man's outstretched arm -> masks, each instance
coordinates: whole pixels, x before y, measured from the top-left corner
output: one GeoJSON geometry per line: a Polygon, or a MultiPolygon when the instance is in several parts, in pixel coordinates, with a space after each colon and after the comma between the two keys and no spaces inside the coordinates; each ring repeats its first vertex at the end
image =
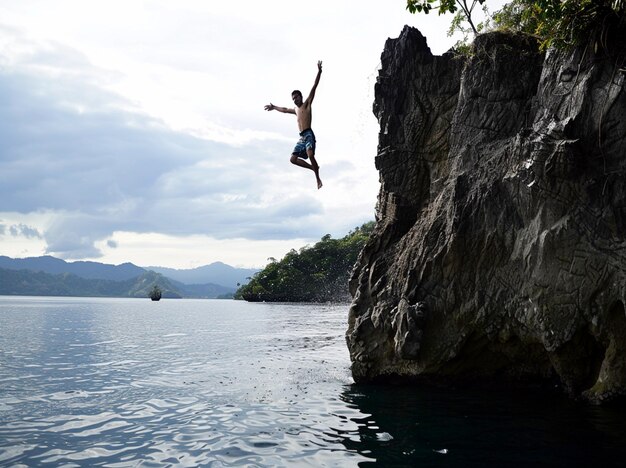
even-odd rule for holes
{"type": "Polygon", "coordinates": [[[264,110],[269,111],[276,110],[283,113],[296,114],[295,109],[278,106],[276,106],[271,103],[269,104],[264,106],[264,110]]]}
{"type": "Polygon", "coordinates": [[[322,61],[318,61],[317,65],[318,67],[318,72],[313,86],[305,102],[306,104],[310,105],[312,102],[315,96],[316,89],[319,83],[321,77],[322,69],[322,61]]]}

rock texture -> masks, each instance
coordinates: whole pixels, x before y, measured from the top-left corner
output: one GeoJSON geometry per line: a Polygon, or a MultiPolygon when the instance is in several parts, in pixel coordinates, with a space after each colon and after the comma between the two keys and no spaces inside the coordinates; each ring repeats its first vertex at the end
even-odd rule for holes
{"type": "Polygon", "coordinates": [[[432,55],[422,34],[406,26],[399,38],[387,40],[376,88],[374,111],[380,123],[379,150],[375,160],[381,183],[376,216],[376,229],[359,258],[349,285],[353,298],[346,337],[351,356],[353,377],[358,382],[401,377],[431,380],[557,381],[572,395],[599,402],[626,393],[626,100],[624,58],[587,48],[566,52],[540,53],[534,39],[521,35],[490,33],[476,38],[472,59],[432,55]]]}

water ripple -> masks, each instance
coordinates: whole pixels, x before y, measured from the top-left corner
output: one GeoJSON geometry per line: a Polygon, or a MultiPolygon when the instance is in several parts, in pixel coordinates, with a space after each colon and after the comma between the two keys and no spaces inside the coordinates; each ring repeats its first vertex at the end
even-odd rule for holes
{"type": "Polygon", "coordinates": [[[353,466],[367,458],[346,450],[343,441],[359,437],[359,427],[350,418],[363,416],[357,409],[349,408],[339,396],[344,386],[351,383],[343,336],[345,307],[271,307],[215,301],[165,302],[173,307],[168,313],[155,317],[152,309],[127,311],[138,302],[99,301],[91,305],[60,301],[41,310],[34,304],[31,311],[24,303],[19,306],[20,321],[8,313],[9,325],[0,332],[0,368],[0,464],[66,466],[283,466],[294,463],[305,466],[353,466]],[[22,325],[29,322],[31,331],[37,328],[41,330],[35,335],[22,325]],[[204,309],[216,304],[232,309],[204,309]],[[301,320],[293,319],[294,312],[301,320]]]}

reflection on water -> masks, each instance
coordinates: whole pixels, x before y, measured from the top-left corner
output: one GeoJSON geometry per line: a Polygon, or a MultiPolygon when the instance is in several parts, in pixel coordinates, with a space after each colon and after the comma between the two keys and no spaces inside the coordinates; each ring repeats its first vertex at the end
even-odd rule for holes
{"type": "Polygon", "coordinates": [[[621,410],[577,406],[561,398],[535,394],[493,393],[396,387],[357,386],[352,383],[344,337],[347,306],[249,304],[231,301],[150,301],[102,299],[0,298],[0,466],[434,466],[502,466],[542,464],[570,466],[593,461],[609,466],[626,453],[621,410]]]}
{"type": "Polygon", "coordinates": [[[376,462],[364,462],[362,466],[508,466],[623,466],[626,453],[626,425],[624,408],[616,407],[605,408],[574,403],[559,395],[549,394],[538,389],[521,391],[416,388],[397,386],[352,386],[347,386],[341,398],[349,405],[367,416],[354,419],[358,426],[358,436],[345,442],[347,449],[360,452],[369,448],[369,454],[376,462]]]}

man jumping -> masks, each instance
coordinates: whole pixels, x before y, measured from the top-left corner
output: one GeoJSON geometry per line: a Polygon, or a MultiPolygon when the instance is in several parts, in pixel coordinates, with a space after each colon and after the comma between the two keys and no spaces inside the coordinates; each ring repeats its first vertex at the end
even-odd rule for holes
{"type": "Polygon", "coordinates": [[[295,114],[297,118],[297,122],[300,133],[300,138],[293,151],[290,160],[295,165],[312,170],[316,177],[318,189],[322,188],[322,182],[319,176],[319,166],[315,158],[315,149],[316,141],[315,136],[311,128],[312,116],[311,106],[314,98],[316,89],[319,83],[322,71],[322,62],[318,60],[318,72],[313,86],[307,98],[303,103],[302,93],[298,90],[294,90],[291,95],[296,108],[289,108],[276,106],[271,103],[263,108],[267,111],[276,110],[283,113],[295,114]],[[310,159],[310,163],[306,162],[305,159],[310,159]]]}

